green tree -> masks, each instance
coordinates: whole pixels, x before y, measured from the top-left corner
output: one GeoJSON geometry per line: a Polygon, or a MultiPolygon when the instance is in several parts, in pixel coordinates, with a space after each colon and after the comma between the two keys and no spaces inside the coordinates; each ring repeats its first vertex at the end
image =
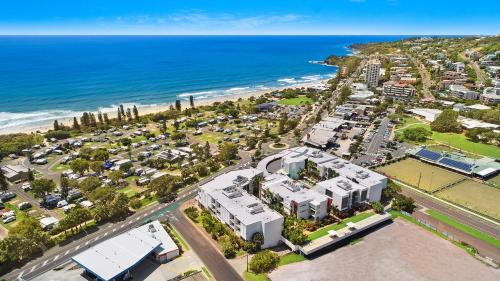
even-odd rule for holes
{"type": "Polygon", "coordinates": [[[383,213],[384,209],[383,205],[380,202],[376,201],[374,203],[373,201],[371,205],[374,211],[379,214],[382,213],[383,213]]]}
{"type": "Polygon", "coordinates": [[[42,179],[35,179],[31,184],[33,193],[34,193],[36,197],[41,198],[48,194],[55,189],[56,185],[54,181],[44,178],[40,178],[42,179]]]}
{"type": "Polygon", "coordinates": [[[195,107],[194,102],[194,98],[191,94],[189,97],[189,99],[191,108],[194,108],[195,107]]]}
{"type": "Polygon", "coordinates": [[[113,185],[117,185],[119,184],[121,179],[122,179],[123,175],[122,171],[118,170],[116,170],[109,173],[108,177],[111,181],[113,185]]]}
{"type": "Polygon", "coordinates": [[[397,194],[394,198],[392,202],[392,208],[395,210],[401,211],[405,211],[409,213],[412,213],[415,208],[414,201],[411,197],[408,197],[401,194],[397,194]]]}
{"type": "Polygon", "coordinates": [[[176,100],[175,103],[175,108],[177,111],[181,111],[181,102],[180,100],[176,100]]]}
{"type": "Polygon", "coordinates": [[[86,171],[88,171],[90,167],[90,165],[88,161],[83,159],[76,159],[70,162],[70,168],[75,172],[81,175],[84,175],[86,171]]]}
{"type": "Polygon", "coordinates": [[[104,149],[95,149],[91,154],[94,160],[103,161],[105,161],[109,159],[109,153],[104,149]]]}
{"type": "Polygon", "coordinates": [[[5,191],[8,189],[8,185],[9,186],[5,176],[3,173],[3,170],[0,169],[0,189],[1,191],[5,191]]]}
{"type": "Polygon", "coordinates": [[[219,152],[219,156],[222,161],[228,161],[233,160],[238,158],[238,148],[235,144],[229,143],[225,143],[220,147],[219,152]]]}
{"type": "Polygon", "coordinates": [[[148,186],[149,190],[155,192],[158,198],[164,198],[170,195],[174,192],[175,192],[176,186],[175,180],[172,176],[168,175],[163,176],[155,179],[150,182],[148,186]]]}
{"type": "Polygon", "coordinates": [[[258,253],[253,256],[250,261],[249,265],[249,269],[253,272],[258,274],[259,273],[263,273],[268,272],[274,269],[278,266],[279,260],[279,256],[275,253],[272,252],[268,250],[266,250],[258,253]]]}
{"type": "Polygon", "coordinates": [[[92,161],[90,164],[90,169],[96,173],[98,174],[102,174],[103,173],[105,169],[104,168],[104,162],[102,161],[92,161]]]}
{"type": "Polygon", "coordinates": [[[442,132],[453,132],[457,133],[461,132],[461,126],[459,122],[457,121],[458,115],[458,113],[452,109],[444,109],[441,114],[430,124],[433,131],[442,132]]]}
{"type": "Polygon", "coordinates": [[[73,129],[77,131],[81,130],[80,129],[80,126],[76,117],[74,117],[73,120],[73,129]]]}
{"type": "Polygon", "coordinates": [[[102,184],[98,177],[89,176],[91,177],[86,177],[79,185],[83,192],[88,193],[92,192],[93,191],[102,186],[102,184]]]}
{"type": "Polygon", "coordinates": [[[135,104],[133,107],[133,111],[134,117],[136,121],[139,121],[139,113],[137,108],[135,104]]]}

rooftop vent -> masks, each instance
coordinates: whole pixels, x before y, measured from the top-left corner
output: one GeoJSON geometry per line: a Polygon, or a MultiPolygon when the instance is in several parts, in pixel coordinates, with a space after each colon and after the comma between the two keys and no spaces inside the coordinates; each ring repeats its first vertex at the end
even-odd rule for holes
{"type": "Polygon", "coordinates": [[[332,163],[334,168],[336,168],[336,169],[344,167],[344,163],[340,160],[336,159],[338,160],[334,160],[332,163]]]}
{"type": "Polygon", "coordinates": [[[312,157],[317,158],[321,158],[322,156],[322,155],[321,151],[317,150],[312,152],[312,157]]]}
{"type": "Polygon", "coordinates": [[[248,182],[248,178],[240,175],[239,175],[233,180],[233,184],[239,185],[243,185],[241,184],[248,182]]]}
{"type": "Polygon", "coordinates": [[[242,195],[241,191],[236,188],[237,187],[233,185],[228,187],[227,187],[223,189],[223,193],[226,197],[231,198],[235,198],[241,196],[243,196],[242,195]]]}
{"type": "Polygon", "coordinates": [[[337,186],[346,191],[350,191],[352,186],[348,181],[344,180],[340,180],[337,182],[337,186]]]}
{"type": "Polygon", "coordinates": [[[356,177],[361,179],[365,179],[369,177],[369,173],[365,171],[361,170],[356,172],[356,177]]]}
{"type": "Polygon", "coordinates": [[[253,203],[247,206],[247,209],[251,215],[263,212],[264,210],[263,206],[258,203],[253,203]]]}

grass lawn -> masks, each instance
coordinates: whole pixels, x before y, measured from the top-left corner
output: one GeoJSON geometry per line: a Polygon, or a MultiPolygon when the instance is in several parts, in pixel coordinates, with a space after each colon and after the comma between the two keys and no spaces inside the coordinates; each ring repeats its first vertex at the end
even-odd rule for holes
{"type": "MultiPolygon", "coordinates": [[[[0,224],[4,226],[5,228],[9,230],[9,231],[21,221],[25,220],[28,216],[27,215],[24,211],[20,211],[17,207],[17,204],[21,202],[21,200],[15,200],[15,198],[12,202],[8,202],[4,203],[5,209],[9,209],[14,211],[16,215],[16,220],[9,223],[5,224],[0,219],[0,224]]],[[[28,211],[33,209],[34,208],[29,208],[28,211]]]]}
{"type": "Polygon", "coordinates": [[[499,206],[500,198],[500,189],[476,182],[471,180],[467,180],[450,188],[444,190],[437,193],[436,196],[456,204],[463,206],[479,213],[484,214],[497,220],[500,220],[500,210],[499,206]]]}
{"type": "Polygon", "coordinates": [[[427,214],[428,214],[432,217],[449,225],[470,235],[474,237],[484,241],[497,247],[500,248],[500,240],[467,225],[462,224],[454,219],[434,210],[427,210],[427,214]]]}
{"type": "Polygon", "coordinates": [[[367,211],[369,212],[364,212],[349,218],[343,220],[342,222],[335,224],[330,225],[317,230],[309,234],[307,238],[310,240],[314,240],[322,237],[328,235],[328,231],[331,230],[338,230],[344,228],[348,224],[346,223],[351,222],[355,223],[365,219],[375,214],[374,213],[373,211],[367,211]]]}
{"type": "Polygon", "coordinates": [[[202,267],[202,270],[209,279],[212,277],[212,276],[206,267],[202,267]]]}
{"type": "Polygon", "coordinates": [[[245,271],[244,274],[244,279],[247,281],[269,281],[270,279],[264,274],[257,274],[250,272],[245,271]]]}
{"type": "Polygon", "coordinates": [[[204,144],[204,143],[208,141],[210,143],[217,144],[219,140],[223,140],[224,137],[227,136],[231,137],[235,134],[231,135],[225,135],[221,133],[216,132],[204,131],[203,134],[195,136],[191,136],[190,139],[194,140],[196,142],[204,144]]]}
{"type": "Polygon", "coordinates": [[[304,104],[312,104],[314,103],[313,100],[305,96],[300,96],[295,98],[281,99],[278,103],[281,105],[291,105],[296,106],[304,104]]]}
{"type": "Polygon", "coordinates": [[[376,170],[400,181],[419,188],[425,191],[432,192],[443,186],[457,181],[463,178],[462,175],[434,166],[412,158],[409,158],[404,160],[396,162],[395,163],[379,167],[376,170]]]}
{"type": "MultiPolygon", "coordinates": [[[[444,143],[448,145],[456,148],[463,151],[472,153],[496,158],[500,158],[500,148],[493,145],[478,143],[473,142],[467,139],[464,134],[450,133],[446,133],[432,132],[431,139],[424,143],[416,143],[419,144],[425,144],[444,143]]],[[[421,127],[426,129],[430,131],[430,125],[418,120],[414,118],[405,118],[408,122],[401,125],[396,131],[398,133],[403,131],[404,129],[421,127]]]]}
{"type": "Polygon", "coordinates": [[[123,193],[128,197],[132,197],[138,193],[141,192],[141,189],[136,186],[135,187],[135,182],[134,184],[130,184],[126,187],[118,189],[118,192],[123,193]]]}
{"type": "Polygon", "coordinates": [[[500,187],[500,175],[498,175],[488,180],[489,183],[493,184],[498,187],[500,187]]]}
{"type": "Polygon", "coordinates": [[[51,172],[61,172],[67,170],[71,169],[70,168],[70,166],[65,164],[57,163],[59,164],[57,164],[50,168],[51,172]]]}
{"type": "Polygon", "coordinates": [[[281,266],[293,263],[300,262],[306,260],[306,258],[300,254],[292,253],[280,257],[280,260],[278,266],[281,266]]]}

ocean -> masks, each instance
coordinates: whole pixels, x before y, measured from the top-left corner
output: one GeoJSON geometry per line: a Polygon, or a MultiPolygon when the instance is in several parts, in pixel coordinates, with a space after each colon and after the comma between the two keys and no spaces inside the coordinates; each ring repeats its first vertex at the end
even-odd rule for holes
{"type": "Polygon", "coordinates": [[[191,94],[197,100],[255,92],[273,88],[314,82],[334,76],[336,67],[315,64],[310,61],[324,60],[330,54],[345,55],[350,53],[348,46],[354,43],[363,43],[398,40],[406,36],[0,36],[0,132],[16,128],[80,115],[84,111],[114,111],[119,104],[149,106],[171,103],[176,99],[187,100],[191,94]]]}

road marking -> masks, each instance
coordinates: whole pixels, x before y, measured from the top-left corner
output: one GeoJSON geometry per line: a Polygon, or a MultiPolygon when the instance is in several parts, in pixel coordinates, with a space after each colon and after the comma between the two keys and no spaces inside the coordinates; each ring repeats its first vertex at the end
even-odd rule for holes
{"type": "Polygon", "coordinates": [[[114,232],[118,229],[116,228],[115,228],[111,231],[114,232]]]}
{"type": "Polygon", "coordinates": [[[148,213],[151,214],[155,211],[153,210],[152,210],[148,213]]]}
{"type": "Polygon", "coordinates": [[[122,228],[126,225],[124,224],[123,224],[119,227],[122,228]]]}
{"type": "Polygon", "coordinates": [[[21,276],[25,273],[24,272],[23,270],[17,277],[16,279],[19,279],[21,277],[23,277],[21,276]]]}
{"type": "MultiPolygon", "coordinates": [[[[130,224],[128,225],[132,224],[132,221],[130,221],[126,224],[130,224]]],[[[138,220],[138,219],[137,218],[137,220],[138,220]]]]}
{"type": "Polygon", "coordinates": [[[94,238],[94,241],[96,241],[101,237],[99,236],[98,236],[94,238]]]}
{"type": "Polygon", "coordinates": [[[67,255],[68,254],[70,250],[67,250],[64,255],[67,255]]]}
{"type": "Polygon", "coordinates": [[[85,244],[86,247],[89,243],[89,242],[88,240],[85,244]]]}
{"type": "MultiPolygon", "coordinates": [[[[138,217],[134,220],[137,221],[141,218],[139,217],[138,217]]],[[[129,224],[131,223],[133,222],[129,222],[129,224]]]]}
{"type": "Polygon", "coordinates": [[[38,266],[36,265],[32,267],[30,271],[30,273],[34,271],[34,269],[38,266]]]}
{"type": "Polygon", "coordinates": [[[55,262],[59,257],[59,255],[57,255],[54,259],[55,262]]]}
{"type": "Polygon", "coordinates": [[[105,232],[103,236],[107,236],[108,234],[108,232],[106,232],[106,234],[105,232]]]}
{"type": "Polygon", "coordinates": [[[75,251],[79,249],[81,245],[78,245],[75,250],[75,251]]]}
{"type": "Polygon", "coordinates": [[[46,259],[42,265],[42,267],[46,265],[48,263],[48,259],[47,261],[46,259]]]}

